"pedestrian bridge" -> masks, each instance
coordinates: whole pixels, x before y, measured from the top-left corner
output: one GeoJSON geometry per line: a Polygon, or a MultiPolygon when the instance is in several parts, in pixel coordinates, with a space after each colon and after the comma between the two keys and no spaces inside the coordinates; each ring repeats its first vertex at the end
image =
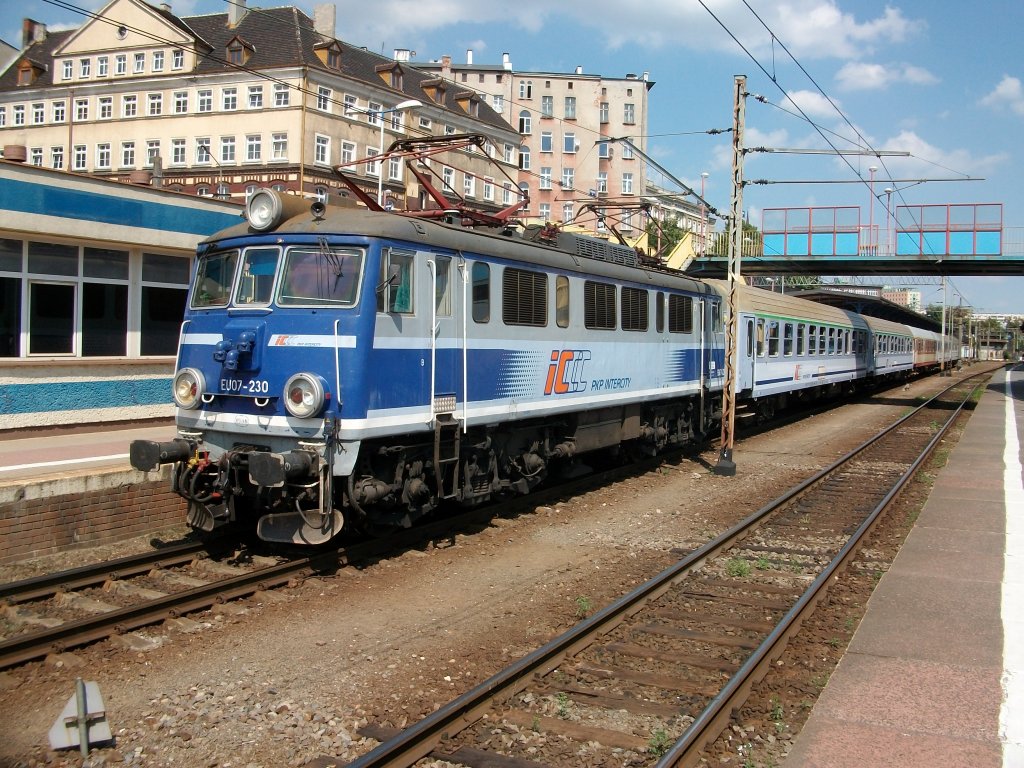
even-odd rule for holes
{"type": "MultiPolygon", "coordinates": [[[[1004,228],[1001,204],[899,205],[882,225],[862,223],[860,207],[777,208],[764,210],[760,232],[749,230],[743,240],[741,274],[896,275],[1024,275],[1024,227],[1004,228]]],[[[725,237],[711,244],[709,253],[697,256],[685,271],[704,278],[726,276],[728,256],[725,237]]]]}

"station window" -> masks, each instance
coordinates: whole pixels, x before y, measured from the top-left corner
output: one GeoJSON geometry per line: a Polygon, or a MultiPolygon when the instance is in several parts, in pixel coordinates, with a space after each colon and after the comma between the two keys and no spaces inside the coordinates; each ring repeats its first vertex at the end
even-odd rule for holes
{"type": "Polygon", "coordinates": [[[472,269],[472,316],[475,323],[488,323],[490,318],[490,266],[483,262],[474,262],[472,269]]]}
{"type": "Polygon", "coordinates": [[[613,330],[617,327],[615,300],[616,287],[612,284],[584,281],[584,326],[589,329],[613,330]]]}
{"type": "Polygon", "coordinates": [[[507,325],[520,325],[542,327],[547,325],[547,289],[548,277],[545,273],[509,268],[503,270],[502,291],[502,312],[503,322],[507,325]]]}

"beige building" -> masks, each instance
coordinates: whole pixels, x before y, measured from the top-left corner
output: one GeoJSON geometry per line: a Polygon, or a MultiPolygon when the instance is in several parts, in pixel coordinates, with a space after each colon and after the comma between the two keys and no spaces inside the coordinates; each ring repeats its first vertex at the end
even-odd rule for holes
{"type": "Polygon", "coordinates": [[[336,39],[334,5],[318,6],[313,20],[296,8],[248,9],[244,0],[231,0],[226,13],[178,18],[168,5],[154,6],[140,0],[114,0],[77,29],[48,34],[44,25],[26,19],[22,52],[0,78],[0,141],[7,157],[50,168],[160,185],[196,195],[239,198],[259,187],[271,186],[329,200],[344,189],[332,167],[342,163],[372,198],[381,195],[399,206],[418,207],[427,203],[422,191],[399,159],[380,164],[371,159],[395,140],[454,134],[483,134],[486,152],[496,161],[498,173],[479,151],[462,150],[435,158],[438,177],[485,208],[500,209],[515,197],[519,134],[474,92],[336,39]]]}
{"type": "MultiPolygon", "coordinates": [[[[467,51],[466,64],[455,64],[448,55],[435,62],[414,61],[414,66],[465,88],[474,90],[517,129],[522,136],[519,183],[529,194],[531,204],[525,217],[566,224],[574,223],[595,234],[604,234],[611,221],[625,235],[636,235],[646,223],[637,209],[645,192],[646,162],[626,144],[611,140],[626,137],[642,152],[646,150],[649,92],[654,85],[646,73],[616,78],[585,74],[580,66],[572,73],[514,71],[509,54],[505,53],[501,64],[474,64],[472,51],[467,51]]],[[[408,61],[412,54],[409,50],[395,50],[396,61],[408,61]]]]}

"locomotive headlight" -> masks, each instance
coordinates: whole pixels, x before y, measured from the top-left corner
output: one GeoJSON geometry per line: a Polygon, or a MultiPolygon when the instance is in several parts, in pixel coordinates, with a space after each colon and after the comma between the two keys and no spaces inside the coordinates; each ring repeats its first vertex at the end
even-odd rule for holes
{"type": "Polygon", "coordinates": [[[307,418],[315,416],[321,412],[325,402],[325,390],[323,382],[318,376],[307,373],[299,373],[290,377],[287,381],[284,388],[284,403],[287,410],[291,415],[301,418],[307,418]]]}
{"type": "Polygon", "coordinates": [[[251,195],[246,205],[246,217],[252,229],[263,232],[277,227],[287,219],[309,210],[309,203],[300,196],[280,194],[277,190],[264,188],[258,190],[251,195]]]}
{"type": "Polygon", "coordinates": [[[193,368],[186,368],[179,371],[173,379],[172,390],[173,397],[177,405],[184,409],[193,409],[199,406],[206,387],[205,380],[201,372],[193,368]]]}

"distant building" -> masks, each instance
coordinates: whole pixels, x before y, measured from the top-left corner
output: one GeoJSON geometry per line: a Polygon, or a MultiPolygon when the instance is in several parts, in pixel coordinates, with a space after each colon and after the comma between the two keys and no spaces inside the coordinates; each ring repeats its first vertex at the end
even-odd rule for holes
{"type": "MultiPolygon", "coordinates": [[[[147,181],[178,191],[205,196],[241,198],[262,186],[328,199],[341,189],[334,165],[371,158],[398,138],[471,133],[487,136],[487,152],[516,176],[519,134],[471,89],[446,84],[404,63],[343,43],[335,37],[335,6],[318,5],[314,20],[295,7],[247,8],[245,0],[231,0],[226,13],[177,18],[166,4],[155,6],[139,0],[114,0],[76,29],[51,33],[39,22],[25,20],[22,51],[0,79],[0,139],[7,159],[21,159],[33,165],[124,180],[147,181]],[[416,105],[392,112],[394,106],[411,102],[416,105]]],[[[426,200],[403,164],[395,159],[382,168],[371,160],[346,172],[376,198],[380,173],[384,195],[412,208],[426,200]]],[[[482,183],[495,170],[481,153],[460,152],[454,165],[475,180],[481,207],[503,208],[502,182],[482,183]]]]}
{"type": "Polygon", "coordinates": [[[908,308],[918,312],[922,312],[922,296],[919,290],[895,289],[886,287],[882,291],[882,297],[894,303],[908,308]]]}
{"type": "MultiPolygon", "coordinates": [[[[519,162],[519,185],[530,194],[530,207],[524,216],[546,221],[580,225],[594,234],[606,234],[605,217],[614,214],[620,202],[632,206],[640,203],[646,188],[647,163],[626,144],[614,140],[625,136],[643,152],[647,147],[649,92],[654,86],[647,73],[616,78],[584,73],[581,66],[571,73],[515,71],[508,53],[504,53],[501,64],[476,64],[470,49],[463,64],[454,63],[448,54],[439,60],[410,62],[416,67],[463,88],[471,89],[490,102],[491,107],[519,130],[522,140],[519,162]]],[[[641,233],[646,222],[636,211],[624,211],[615,226],[626,236],[641,233]]],[[[404,49],[395,50],[396,61],[410,60],[415,53],[404,49]]]]}

